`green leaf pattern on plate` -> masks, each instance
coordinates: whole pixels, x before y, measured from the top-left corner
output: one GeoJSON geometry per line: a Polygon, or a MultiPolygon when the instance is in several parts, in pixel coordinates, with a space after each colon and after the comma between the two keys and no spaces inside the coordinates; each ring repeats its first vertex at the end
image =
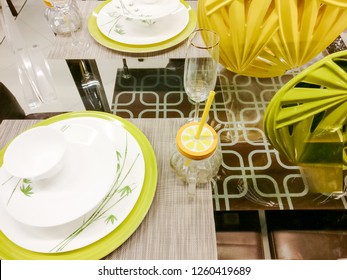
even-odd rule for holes
{"type": "Polygon", "coordinates": [[[117,221],[116,215],[115,217],[113,214],[109,215],[105,220],[105,221],[107,225],[110,221],[110,223],[114,224],[115,221],[117,221]]]}
{"type": "Polygon", "coordinates": [[[113,23],[112,24],[108,32],[108,36],[113,31],[120,35],[125,35],[126,33],[124,30],[123,25],[118,22],[122,19],[122,15],[120,15],[116,12],[109,12],[106,14],[110,17],[110,21],[104,24],[107,25],[111,23],[113,23]]]}
{"type": "Polygon", "coordinates": [[[125,3],[121,0],[119,2],[120,5],[116,5],[116,7],[118,10],[122,10],[124,15],[126,14],[127,15],[138,16],[136,17],[143,18],[150,17],[153,15],[149,14],[144,14],[138,6],[134,3],[133,2],[125,3]]]}
{"type": "MultiPolygon", "coordinates": [[[[112,24],[108,31],[108,36],[110,36],[111,32],[114,32],[120,35],[126,35],[126,32],[122,23],[121,25],[119,22],[124,16],[120,14],[116,11],[111,11],[106,13],[110,19],[109,21],[104,24],[105,25],[109,25],[111,22],[112,24]]],[[[142,19],[141,22],[145,24],[150,25],[154,24],[157,22],[155,20],[147,19],[142,19]]],[[[141,14],[139,16],[143,18],[148,17],[151,15],[147,15],[141,14]]],[[[129,10],[129,13],[136,12],[137,14],[138,10],[136,9],[132,11],[129,10]]],[[[126,21],[132,21],[133,19],[126,17],[125,18],[126,21]]]]}
{"type": "Polygon", "coordinates": [[[126,144],[123,153],[116,151],[118,163],[116,169],[116,174],[114,182],[111,187],[109,191],[93,213],[89,217],[85,217],[85,218],[80,227],[79,227],[62,241],[53,248],[52,248],[51,252],[60,252],[81,233],[92,224],[100,219],[104,219],[106,225],[113,224],[117,219],[115,213],[107,214],[112,211],[112,208],[125,198],[132,194],[132,192],[136,187],[128,184],[124,186],[124,181],[127,179],[140,155],[139,152],[134,158],[130,159],[128,157],[128,133],[126,133],[126,144]],[[131,164],[127,164],[128,161],[131,164]]]}
{"type": "Polygon", "coordinates": [[[20,186],[19,188],[20,192],[24,194],[25,196],[30,197],[34,194],[33,190],[31,186],[31,180],[24,178],[25,179],[19,178],[17,178],[13,176],[12,176],[4,182],[1,184],[4,185],[14,179],[17,179],[17,182],[14,187],[7,201],[7,205],[9,204],[14,194],[18,188],[18,186],[20,186]]]}
{"type": "Polygon", "coordinates": [[[22,186],[20,188],[21,192],[25,195],[29,197],[33,194],[34,194],[33,190],[30,184],[28,185],[22,184],[22,186]]]}

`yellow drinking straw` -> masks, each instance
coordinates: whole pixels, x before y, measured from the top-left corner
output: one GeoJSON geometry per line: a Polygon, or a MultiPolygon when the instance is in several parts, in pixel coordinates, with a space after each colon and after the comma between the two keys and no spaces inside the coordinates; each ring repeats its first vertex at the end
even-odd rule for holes
{"type": "Polygon", "coordinates": [[[199,139],[202,131],[202,129],[206,121],[208,115],[215,95],[215,91],[210,91],[206,104],[204,110],[202,117],[200,121],[199,126],[196,133],[195,138],[195,139],[199,139]]]}

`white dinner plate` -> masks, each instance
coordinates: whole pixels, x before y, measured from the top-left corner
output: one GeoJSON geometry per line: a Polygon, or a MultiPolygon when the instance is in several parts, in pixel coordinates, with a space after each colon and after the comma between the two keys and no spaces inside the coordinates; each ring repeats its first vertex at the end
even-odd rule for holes
{"type": "Polygon", "coordinates": [[[110,2],[101,9],[97,17],[97,25],[100,31],[107,37],[118,42],[131,45],[147,45],[159,43],[170,39],[182,32],[189,22],[189,11],[183,4],[179,2],[179,8],[173,13],[159,19],[151,20],[144,20],[130,19],[118,13],[114,6],[114,2],[110,2]]]}
{"type": "Polygon", "coordinates": [[[119,14],[127,17],[133,19],[157,19],[168,16],[176,11],[179,7],[180,1],[178,0],[112,0],[111,2],[114,10],[119,14]]]}
{"type": "MultiPolygon", "coordinates": [[[[0,203],[0,228],[8,238],[18,245],[26,249],[37,252],[50,253],[65,252],[84,247],[104,237],[120,225],[132,210],[141,192],[145,172],[143,155],[140,147],[135,138],[116,120],[112,122],[103,119],[90,117],[80,117],[76,118],[66,119],[49,124],[59,129],[75,125],[84,125],[93,128],[99,133],[107,137],[113,148],[111,151],[107,150],[116,157],[116,161],[111,163],[110,161],[105,162],[103,158],[94,157],[93,168],[111,171],[106,177],[112,178],[111,184],[103,179],[102,174],[90,169],[85,169],[80,165],[74,167],[79,179],[85,183],[91,179],[95,188],[104,188],[103,184],[107,184],[108,191],[99,204],[80,218],[58,226],[50,227],[39,227],[23,224],[9,214],[4,203],[0,203]],[[82,179],[85,175],[88,180],[82,179]]],[[[3,177],[3,168],[0,168],[2,190],[10,181],[3,177]]],[[[74,202],[74,208],[80,208],[80,201],[77,197],[74,202]]],[[[60,201],[60,209],[64,209],[65,205],[64,201],[60,201]]],[[[96,152],[88,151],[88,153],[96,153],[102,151],[97,147],[96,152]]],[[[99,142],[99,146],[108,144],[99,142]]],[[[61,196],[57,190],[57,197],[61,196]]]]}
{"type": "MultiPolygon", "coordinates": [[[[31,181],[24,178],[17,178],[10,175],[3,169],[0,170],[0,182],[4,182],[0,191],[0,196],[4,206],[8,213],[18,221],[30,226],[43,227],[48,227],[61,225],[72,221],[84,215],[97,206],[109,190],[115,177],[114,167],[117,163],[117,157],[113,152],[114,148],[111,142],[107,137],[91,127],[78,125],[68,125],[65,127],[59,127],[68,141],[67,150],[62,169],[57,175],[46,179],[31,181]]],[[[30,150],[30,142],[26,145],[30,150]]]]}

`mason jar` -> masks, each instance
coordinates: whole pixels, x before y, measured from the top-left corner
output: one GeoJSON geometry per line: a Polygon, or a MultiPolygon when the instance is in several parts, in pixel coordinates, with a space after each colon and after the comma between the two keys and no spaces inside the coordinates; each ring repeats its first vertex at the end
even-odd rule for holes
{"type": "Polygon", "coordinates": [[[82,19],[80,11],[75,1],[76,0],[43,0],[47,7],[45,12],[45,16],[47,20],[50,27],[55,34],[64,35],[68,35],[76,31],[81,27],[82,23],[82,19]]]}
{"type": "Polygon", "coordinates": [[[200,123],[192,122],[181,127],[177,134],[175,146],[170,156],[170,164],[175,173],[182,181],[193,185],[210,182],[212,178],[217,175],[222,162],[222,154],[219,145],[218,137],[214,129],[206,123],[202,130],[201,135],[197,140],[195,137],[199,124],[200,123]]]}

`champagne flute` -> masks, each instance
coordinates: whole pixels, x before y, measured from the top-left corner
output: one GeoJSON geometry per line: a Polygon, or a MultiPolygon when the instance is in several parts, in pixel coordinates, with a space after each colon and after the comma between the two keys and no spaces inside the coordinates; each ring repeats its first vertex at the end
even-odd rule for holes
{"type": "Polygon", "coordinates": [[[216,84],[219,60],[219,35],[214,31],[206,29],[198,29],[189,36],[184,67],[184,88],[189,98],[195,102],[195,109],[193,121],[198,122],[200,102],[205,101],[208,97],[210,91],[214,89],[216,84]]]}

